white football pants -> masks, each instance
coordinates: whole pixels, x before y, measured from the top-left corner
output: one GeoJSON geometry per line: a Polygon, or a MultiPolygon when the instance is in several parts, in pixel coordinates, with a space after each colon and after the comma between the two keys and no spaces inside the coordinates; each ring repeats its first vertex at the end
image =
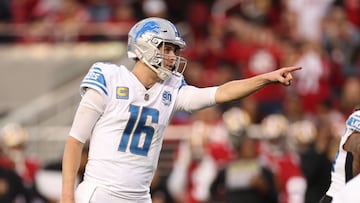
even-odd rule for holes
{"type": "Polygon", "coordinates": [[[116,196],[108,191],[93,184],[86,181],[82,181],[84,182],[80,183],[75,192],[75,202],[78,203],[152,203],[150,196],[150,194],[148,199],[136,200],[132,200],[124,199],[120,197],[116,196]]]}

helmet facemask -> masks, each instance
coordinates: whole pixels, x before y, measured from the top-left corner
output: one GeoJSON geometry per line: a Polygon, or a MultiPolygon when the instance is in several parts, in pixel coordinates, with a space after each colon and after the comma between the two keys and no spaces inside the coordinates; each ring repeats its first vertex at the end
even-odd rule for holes
{"type": "Polygon", "coordinates": [[[130,31],[129,35],[128,50],[128,56],[131,58],[137,58],[144,63],[150,68],[154,71],[161,80],[165,80],[169,78],[174,74],[176,75],[183,74],[186,68],[187,60],[179,55],[178,52],[185,47],[185,43],[180,36],[176,28],[173,24],[166,20],[157,18],[149,18],[142,21],[130,31]],[[164,48],[169,45],[177,47],[175,55],[168,55],[164,52],[164,48]],[[149,24],[153,27],[148,30],[144,30],[149,24]],[[173,67],[169,67],[169,61],[167,60],[172,60],[171,65],[173,67]]]}
{"type": "Polygon", "coordinates": [[[163,41],[159,47],[158,46],[159,51],[160,52],[156,54],[155,58],[154,63],[150,63],[153,67],[157,68],[158,71],[166,72],[170,73],[167,75],[174,74],[182,74],[185,70],[187,64],[187,60],[183,57],[179,56],[180,48],[176,45],[169,43],[163,41]],[[168,54],[169,50],[171,50],[174,52],[174,56],[173,54],[168,54]],[[171,47],[173,48],[168,48],[171,47]]]}

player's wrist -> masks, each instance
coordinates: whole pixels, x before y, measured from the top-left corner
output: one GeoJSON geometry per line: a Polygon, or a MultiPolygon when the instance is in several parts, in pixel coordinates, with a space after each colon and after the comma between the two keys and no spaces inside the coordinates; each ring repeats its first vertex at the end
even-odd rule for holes
{"type": "Polygon", "coordinates": [[[73,191],[72,193],[63,193],[61,196],[61,202],[70,202],[75,200],[73,191]]]}

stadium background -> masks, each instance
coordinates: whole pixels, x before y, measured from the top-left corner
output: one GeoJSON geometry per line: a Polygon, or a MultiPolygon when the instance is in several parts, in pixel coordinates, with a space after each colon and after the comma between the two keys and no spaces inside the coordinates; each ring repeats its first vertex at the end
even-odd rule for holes
{"type": "MultiPolygon", "coordinates": [[[[273,52],[276,66],[285,64],[295,52],[303,53],[306,47],[316,46],[319,51],[325,77],[321,78],[319,92],[307,97],[303,95],[298,96],[300,100],[310,99],[313,106],[318,103],[345,116],[348,115],[353,106],[360,103],[360,97],[343,98],[344,94],[348,78],[357,78],[355,88],[359,88],[360,68],[359,40],[360,10],[359,1],[343,0],[319,0],[311,6],[308,1],[289,1],[274,0],[214,1],[130,0],[68,0],[64,1],[48,0],[14,0],[1,2],[0,9],[0,62],[0,127],[10,122],[20,123],[29,130],[30,138],[27,148],[27,153],[36,157],[43,163],[61,159],[64,142],[69,130],[75,110],[80,99],[79,92],[79,84],[93,62],[102,61],[131,64],[126,58],[126,33],[137,20],[147,16],[160,16],[169,18],[177,24],[184,35],[189,47],[185,54],[189,61],[187,72],[189,76],[189,83],[201,86],[216,85],[222,80],[252,76],[244,70],[230,71],[230,75],[220,75],[217,69],[223,58],[217,56],[216,49],[208,44],[230,49],[221,49],[227,60],[236,63],[235,68],[240,69],[249,64],[248,54],[232,48],[238,44],[219,45],[223,39],[216,27],[237,34],[237,29],[250,35],[272,32],[272,35],[264,35],[265,43],[271,43],[276,38],[282,38],[279,57],[277,49],[273,52]],[[332,29],[345,30],[350,33],[337,34],[324,27],[326,21],[334,22],[332,29]],[[309,26],[315,24],[317,32],[313,33],[302,32],[309,26]],[[240,21],[234,23],[228,16],[239,16],[240,21]],[[302,22],[300,18],[305,18],[305,24],[297,23],[302,22]],[[194,47],[201,47],[205,50],[199,50],[194,47]],[[238,57],[242,60],[233,60],[238,57]]],[[[160,163],[161,174],[166,176],[171,168],[175,149],[180,139],[186,139],[190,128],[178,124],[186,124],[180,114],[170,127],[167,133],[160,163]]],[[[263,104],[258,120],[268,113],[278,111],[284,107],[288,99],[284,93],[271,92],[278,100],[264,100],[264,95],[258,95],[254,100],[263,104]]],[[[247,36],[240,36],[242,49],[255,49],[251,44],[255,41],[247,36]],[[243,45],[245,40],[250,40],[248,44],[243,45]]],[[[303,111],[315,119],[320,112],[319,106],[308,107],[303,111]]],[[[292,89],[292,94],[300,95],[297,89],[292,89]]],[[[313,86],[310,80],[310,91],[313,86]]],[[[259,59],[266,61],[267,57],[259,59]]]]}

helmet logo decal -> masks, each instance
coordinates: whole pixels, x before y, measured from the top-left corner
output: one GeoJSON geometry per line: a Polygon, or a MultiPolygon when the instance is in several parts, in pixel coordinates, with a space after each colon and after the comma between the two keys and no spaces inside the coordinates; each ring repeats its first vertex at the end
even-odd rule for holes
{"type": "Polygon", "coordinates": [[[157,23],[153,21],[148,21],[150,22],[145,23],[143,27],[137,32],[134,40],[135,40],[136,43],[137,41],[137,39],[147,32],[152,32],[158,34],[159,34],[159,31],[160,27],[157,23]]]}

